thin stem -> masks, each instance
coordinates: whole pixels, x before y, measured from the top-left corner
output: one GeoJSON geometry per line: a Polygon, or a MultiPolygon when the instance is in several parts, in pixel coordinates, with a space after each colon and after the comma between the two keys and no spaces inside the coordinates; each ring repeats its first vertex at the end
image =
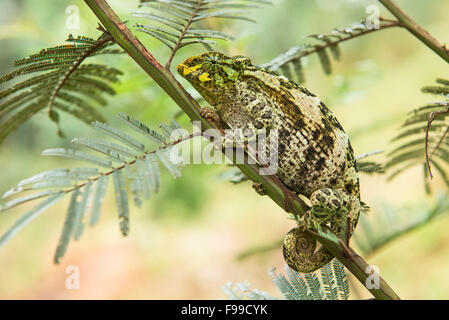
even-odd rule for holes
{"type": "Polygon", "coordinates": [[[385,6],[398,20],[404,28],[405,28],[428,47],[436,53],[447,62],[449,63],[449,50],[444,43],[443,45],[427,31],[419,25],[411,18],[396,4],[391,0],[379,0],[379,2],[385,6]]]}
{"type": "MultiPolygon", "coordinates": [[[[133,59],[139,64],[178,105],[187,115],[191,120],[200,121],[203,128],[213,128],[208,120],[202,117],[199,112],[199,105],[185,90],[169,70],[163,67],[147,50],[118,17],[105,0],[84,0],[114,39],[129,55],[133,59]]],[[[281,207],[284,207],[285,195],[282,189],[277,184],[277,180],[272,176],[260,175],[260,166],[256,164],[250,164],[246,161],[242,164],[235,162],[235,159],[231,159],[236,166],[250,179],[254,182],[260,183],[267,195],[277,204],[281,207]]],[[[345,254],[344,247],[333,244],[327,246],[326,239],[316,238],[333,254],[343,262],[352,273],[364,284],[368,276],[362,269],[363,265],[368,265],[363,259],[350,249],[349,251],[353,257],[349,260],[342,261],[345,254]],[[357,257],[357,264],[352,261],[357,257]]],[[[397,299],[398,297],[390,287],[382,279],[379,290],[371,291],[376,298],[381,299],[397,299]]],[[[300,215],[309,208],[306,204],[298,199],[292,199],[293,205],[290,212],[296,215],[300,215]]],[[[248,157],[247,153],[244,154],[248,157]]]]}
{"type": "Polygon", "coordinates": [[[433,179],[432,171],[431,168],[430,159],[439,148],[444,139],[447,135],[449,131],[449,125],[447,128],[430,155],[429,154],[428,148],[429,144],[429,133],[431,125],[434,120],[437,116],[441,114],[448,113],[449,109],[445,110],[443,110],[432,112],[429,115],[427,124],[426,128],[425,143],[425,149],[426,163],[428,170],[430,178],[431,179],[433,179]]]}

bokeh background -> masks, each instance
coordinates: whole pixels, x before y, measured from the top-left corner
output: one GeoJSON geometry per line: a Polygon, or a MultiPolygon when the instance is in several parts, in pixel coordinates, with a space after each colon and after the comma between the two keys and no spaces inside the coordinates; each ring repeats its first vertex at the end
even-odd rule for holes
{"type": "MultiPolygon", "coordinates": [[[[161,191],[141,208],[131,207],[131,232],[125,239],[120,235],[112,187],[103,207],[99,225],[86,229],[80,241],[71,243],[60,265],[54,265],[52,259],[63,224],[68,199],[57,204],[36,219],[0,249],[0,299],[207,299],[226,298],[221,288],[226,283],[248,280],[253,287],[280,297],[280,293],[268,277],[267,270],[273,266],[282,272],[284,264],[280,248],[237,261],[238,254],[250,248],[277,242],[294,225],[284,212],[267,198],[257,195],[248,183],[233,185],[221,177],[228,167],[215,165],[190,165],[185,168],[181,178],[174,180],[164,171],[161,191]],[[72,265],[80,267],[81,285],[79,290],[66,290],[66,268],[72,265]]],[[[389,29],[344,43],[342,61],[334,64],[334,74],[325,76],[316,56],[310,56],[306,67],[307,87],[331,107],[349,134],[356,153],[391,149],[390,143],[408,112],[433,98],[420,92],[422,86],[432,84],[437,77],[448,77],[447,64],[404,30],[389,29]]],[[[336,27],[348,26],[366,16],[365,9],[368,4],[378,4],[384,17],[391,17],[376,1],[334,0],[273,0],[273,4],[248,13],[257,23],[210,21],[221,29],[236,36],[236,40],[218,46],[221,51],[250,56],[255,64],[265,63],[287,49],[303,42],[304,35],[329,32],[336,27]]],[[[0,74],[11,71],[14,59],[24,57],[42,48],[61,44],[68,34],[98,36],[96,18],[82,1],[20,0],[0,0],[0,74]],[[80,30],[68,30],[66,8],[70,5],[78,6],[81,17],[80,30]]],[[[367,259],[378,266],[381,274],[401,297],[415,299],[449,299],[449,217],[443,217],[392,242],[367,259]]],[[[0,193],[4,192],[21,180],[41,171],[57,167],[71,167],[74,163],[61,159],[39,156],[43,149],[68,145],[71,138],[90,134],[85,124],[63,115],[61,121],[66,139],[56,137],[56,128],[42,112],[13,134],[0,147],[0,193]]],[[[107,62],[126,72],[116,87],[118,93],[102,112],[113,124],[121,126],[114,118],[115,113],[124,112],[155,127],[162,121],[170,121],[180,110],[132,60],[123,55],[107,58],[107,62]]],[[[361,175],[362,198],[371,208],[370,215],[375,215],[387,206],[402,211],[429,208],[434,202],[435,195],[425,196],[421,168],[415,168],[389,182],[384,175],[361,175]]],[[[401,0],[399,5],[442,42],[449,42],[448,0],[401,0]]],[[[139,2],[114,0],[109,2],[123,20],[140,21],[130,15],[139,2]]],[[[165,63],[169,50],[143,33],[137,35],[158,59],[165,63]]],[[[4,232],[31,204],[0,214],[0,232],[4,232]]],[[[200,45],[180,50],[174,64],[203,50],[200,45]]],[[[370,294],[351,278],[352,298],[368,298],[370,294]]],[[[438,178],[432,184],[435,191],[444,189],[438,178]]],[[[386,155],[378,155],[372,159],[383,163],[386,155]]],[[[187,118],[183,116],[178,120],[188,128],[187,118]]]]}

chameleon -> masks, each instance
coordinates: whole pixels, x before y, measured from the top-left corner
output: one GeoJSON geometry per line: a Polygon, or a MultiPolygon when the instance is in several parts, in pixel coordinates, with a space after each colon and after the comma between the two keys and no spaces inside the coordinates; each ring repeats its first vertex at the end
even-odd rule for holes
{"type": "Polygon", "coordinates": [[[283,242],[283,256],[290,268],[303,273],[314,271],[324,266],[335,257],[323,247],[317,248],[317,241],[306,231],[314,225],[326,225],[335,234],[350,237],[357,224],[361,208],[359,180],[354,153],[347,135],[334,115],[321,100],[304,87],[270,70],[253,65],[247,56],[230,56],[217,52],[207,52],[189,58],[177,66],[177,72],[193,86],[211,106],[200,109],[201,115],[217,123],[217,127],[226,126],[232,129],[251,130],[278,130],[278,167],[276,175],[289,190],[310,199],[310,207],[298,225],[287,233],[283,242]]]}

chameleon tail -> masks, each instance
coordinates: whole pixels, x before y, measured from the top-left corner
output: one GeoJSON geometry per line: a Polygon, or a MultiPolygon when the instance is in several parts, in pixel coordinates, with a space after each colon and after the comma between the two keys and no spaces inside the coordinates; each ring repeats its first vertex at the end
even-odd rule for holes
{"type": "Polygon", "coordinates": [[[316,251],[316,240],[312,237],[301,227],[295,227],[286,234],[283,244],[283,255],[285,260],[289,267],[299,272],[305,273],[312,272],[323,267],[333,259],[333,255],[327,251],[323,246],[316,251]]]}

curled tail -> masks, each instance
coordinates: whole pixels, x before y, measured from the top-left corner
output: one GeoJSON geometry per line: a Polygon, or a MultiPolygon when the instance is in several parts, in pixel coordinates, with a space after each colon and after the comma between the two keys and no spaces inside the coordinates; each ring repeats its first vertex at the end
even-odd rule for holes
{"type": "Polygon", "coordinates": [[[307,233],[303,227],[295,227],[286,234],[283,244],[283,255],[285,260],[289,267],[299,272],[305,273],[312,272],[326,265],[333,259],[333,255],[323,247],[316,250],[317,242],[314,238],[307,233]]]}
{"type": "MultiPolygon", "coordinates": [[[[343,190],[325,188],[314,191],[310,197],[312,207],[305,215],[305,220],[313,221],[322,225],[327,225],[333,233],[344,239],[351,236],[354,229],[357,223],[360,211],[360,202],[359,197],[346,194],[343,190]],[[350,226],[348,231],[347,218],[351,220],[350,226]]],[[[317,250],[317,242],[306,230],[307,223],[289,231],[284,238],[283,247],[283,251],[284,259],[291,268],[299,272],[307,273],[319,269],[327,264],[333,259],[333,255],[322,246],[317,250]]]]}

